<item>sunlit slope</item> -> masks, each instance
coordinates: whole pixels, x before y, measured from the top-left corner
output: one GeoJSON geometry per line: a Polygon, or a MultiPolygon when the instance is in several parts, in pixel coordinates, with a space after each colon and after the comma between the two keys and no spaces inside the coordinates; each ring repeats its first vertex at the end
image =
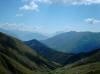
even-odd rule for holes
{"type": "Polygon", "coordinates": [[[73,57],[73,54],[63,53],[65,52],[60,52],[50,48],[44,44],[37,40],[32,40],[24,42],[26,44],[34,50],[41,56],[42,56],[47,59],[51,61],[53,61],[62,65],[63,64],[65,63],[66,59],[71,57],[72,55],[73,57]]]}
{"type": "Polygon", "coordinates": [[[61,74],[100,74],[100,49],[97,50],[87,54],[91,54],[92,55],[87,57],[80,59],[82,60],[76,61],[76,62],[65,66],[65,67],[52,71],[51,74],[56,74],[54,73],[61,74]]]}
{"type": "Polygon", "coordinates": [[[32,49],[27,46],[19,40],[10,36],[6,35],[2,33],[0,33],[0,73],[3,74],[7,74],[5,73],[9,74],[13,73],[11,74],[31,74],[31,73],[33,74],[35,72],[42,72],[49,71],[56,68],[55,64],[54,64],[49,61],[49,62],[40,56],[32,49]]]}

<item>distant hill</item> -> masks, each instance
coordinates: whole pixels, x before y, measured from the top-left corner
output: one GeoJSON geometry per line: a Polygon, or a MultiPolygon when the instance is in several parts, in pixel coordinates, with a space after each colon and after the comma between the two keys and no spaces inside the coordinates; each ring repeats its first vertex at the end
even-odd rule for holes
{"type": "Polygon", "coordinates": [[[2,32],[17,38],[23,41],[26,41],[34,39],[41,40],[47,39],[48,37],[37,32],[30,32],[26,31],[12,30],[8,30],[0,28],[0,32],[2,32]]]}
{"type": "Polygon", "coordinates": [[[0,28],[0,32],[4,33],[17,38],[17,35],[10,31],[5,29],[0,28]]]}
{"type": "Polygon", "coordinates": [[[91,61],[90,59],[88,59],[86,60],[85,62],[85,60],[81,63],[84,63],[85,65],[86,61],[88,61],[87,63],[93,62],[100,61],[99,57],[98,59],[100,53],[100,49],[96,49],[90,52],[82,53],[81,53],[74,55],[70,58],[68,59],[66,59],[66,61],[64,65],[66,65],[76,62],[80,61],[80,60],[85,58],[86,59],[87,58],[91,58],[91,61]],[[96,57],[95,60],[93,56],[97,56],[96,57]],[[91,57],[93,57],[93,60],[92,58],[91,57]]]}
{"type": "Polygon", "coordinates": [[[44,44],[40,42],[37,40],[31,40],[29,41],[23,42],[33,49],[40,55],[49,60],[57,63],[60,63],[61,65],[65,63],[66,59],[72,56],[72,54],[68,54],[63,52],[60,52],[50,48],[44,44]]]}
{"type": "Polygon", "coordinates": [[[62,68],[57,69],[51,72],[50,74],[56,74],[54,73],[59,74],[100,74],[100,57],[99,59],[100,55],[100,49],[97,49],[97,50],[87,53],[83,54],[85,55],[89,55],[88,56],[81,59],[73,63],[68,65],[68,64],[62,68]]]}
{"type": "Polygon", "coordinates": [[[70,31],[72,32],[68,32],[60,34],[48,39],[40,41],[45,44],[51,48],[52,48],[58,51],[70,53],[74,53],[87,52],[91,51],[97,48],[100,48],[100,33],[88,32],[78,32],[70,31]]]}
{"type": "Polygon", "coordinates": [[[40,42],[37,40],[32,40],[23,42],[13,37],[12,37],[0,32],[0,74],[99,74],[100,72],[100,48],[96,49],[88,49],[92,51],[81,53],[76,54],[66,53],[60,52],[50,48],[44,44],[40,42]],[[59,63],[64,66],[60,68],[58,68],[59,64],[57,63],[59,63]],[[57,67],[58,69],[56,69],[57,67]],[[50,71],[52,72],[49,72],[50,71]]]}
{"type": "Polygon", "coordinates": [[[13,37],[7,35],[0,32],[0,74],[38,74],[35,72],[42,72],[49,71],[56,68],[58,66],[53,63],[49,61],[48,61],[37,54],[34,50],[30,48],[22,42],[19,40],[13,37]]]}
{"type": "MultiPolygon", "coordinates": [[[[70,64],[79,60],[86,57],[90,56],[92,52],[88,53],[82,53],[76,54],[72,54],[61,52],[55,50],[50,48],[44,44],[40,42],[37,40],[31,40],[29,41],[23,42],[33,49],[39,54],[45,58],[51,61],[53,61],[57,63],[59,63],[64,66],[65,65],[70,64]]],[[[94,51],[93,50],[93,52],[94,52],[94,51]]]]}

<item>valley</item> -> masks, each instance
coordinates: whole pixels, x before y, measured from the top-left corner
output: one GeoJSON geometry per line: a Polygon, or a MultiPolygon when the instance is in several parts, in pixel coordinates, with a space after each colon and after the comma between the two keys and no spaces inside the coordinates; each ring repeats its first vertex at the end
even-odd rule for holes
{"type": "Polygon", "coordinates": [[[0,0],[0,74],[100,74],[100,0],[0,0]]]}
{"type": "Polygon", "coordinates": [[[99,74],[100,72],[100,66],[99,68],[100,62],[100,48],[96,48],[91,50],[92,51],[77,53],[71,53],[61,52],[49,47],[45,44],[35,39],[29,41],[25,41],[23,42],[19,40],[18,39],[11,36],[7,35],[3,33],[0,33],[0,73],[3,74],[21,74],[99,74]]]}

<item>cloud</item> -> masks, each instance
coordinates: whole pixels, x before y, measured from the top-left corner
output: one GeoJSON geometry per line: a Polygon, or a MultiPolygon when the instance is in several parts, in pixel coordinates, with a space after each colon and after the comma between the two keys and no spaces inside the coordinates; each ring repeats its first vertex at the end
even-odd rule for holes
{"type": "Polygon", "coordinates": [[[0,28],[7,30],[11,30],[22,31],[33,32],[37,32],[45,35],[52,34],[55,32],[57,31],[49,31],[51,30],[44,27],[45,26],[37,25],[32,25],[20,24],[12,23],[14,24],[4,23],[2,24],[0,24],[0,28]]]}
{"type": "Polygon", "coordinates": [[[36,26],[31,25],[19,24],[15,24],[17,23],[13,24],[6,23],[4,24],[0,24],[0,28],[8,30],[16,30],[23,31],[36,32],[41,32],[39,31],[43,28],[42,27],[38,25],[36,26]]]}
{"type": "Polygon", "coordinates": [[[96,4],[100,4],[100,0],[41,0],[39,1],[44,2],[45,1],[53,4],[54,3],[60,3],[72,5],[80,5],[84,4],[85,5],[96,4]]]}
{"type": "Polygon", "coordinates": [[[100,4],[100,0],[22,0],[22,2],[29,2],[29,4],[25,5],[20,8],[22,10],[32,10],[39,11],[39,7],[38,3],[45,3],[52,4],[61,3],[67,5],[87,5],[96,4],[100,4]]]}
{"type": "Polygon", "coordinates": [[[100,24],[100,20],[99,20],[92,18],[89,18],[85,19],[85,21],[91,24],[100,24]]]}
{"type": "Polygon", "coordinates": [[[100,0],[59,0],[66,4],[79,5],[85,5],[96,4],[100,4],[100,0]]]}
{"type": "Polygon", "coordinates": [[[100,0],[25,0],[23,1],[28,1],[36,3],[36,2],[45,3],[51,3],[49,4],[53,3],[51,4],[57,3],[70,4],[74,5],[79,4],[89,5],[92,4],[100,4],[100,0]]]}
{"type": "Polygon", "coordinates": [[[20,17],[24,15],[22,14],[16,14],[16,17],[20,17]]]}
{"type": "Polygon", "coordinates": [[[28,4],[30,5],[25,5],[20,8],[20,10],[33,10],[38,11],[39,9],[38,10],[38,5],[33,1],[32,1],[28,4]]]}

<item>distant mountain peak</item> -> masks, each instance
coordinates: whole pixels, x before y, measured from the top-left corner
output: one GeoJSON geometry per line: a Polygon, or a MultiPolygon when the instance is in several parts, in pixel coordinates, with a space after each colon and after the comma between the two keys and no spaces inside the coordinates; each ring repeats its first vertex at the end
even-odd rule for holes
{"type": "Polygon", "coordinates": [[[9,35],[17,38],[23,41],[26,41],[34,39],[41,40],[47,39],[48,37],[40,33],[36,32],[30,32],[26,31],[12,30],[8,30],[0,28],[0,32],[2,32],[9,35]]]}
{"type": "Polygon", "coordinates": [[[55,36],[42,41],[41,42],[45,44],[51,48],[52,48],[58,51],[70,53],[76,53],[85,52],[92,51],[92,50],[100,47],[100,32],[83,32],[69,31],[71,32],[66,32],[55,36]]]}

